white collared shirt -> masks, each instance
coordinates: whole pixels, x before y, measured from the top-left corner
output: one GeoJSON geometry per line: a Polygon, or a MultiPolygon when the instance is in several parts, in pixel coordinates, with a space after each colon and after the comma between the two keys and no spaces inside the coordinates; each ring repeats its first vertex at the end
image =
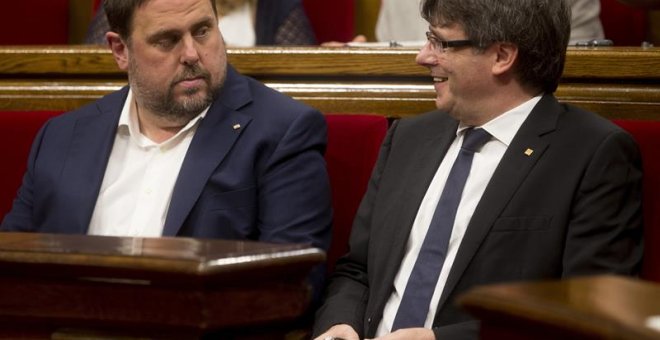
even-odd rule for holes
{"type": "MultiPolygon", "coordinates": [[[[480,127],[491,133],[492,137],[474,156],[471,171],[467,179],[454,223],[449,243],[447,256],[445,260],[432,298],[428,307],[428,313],[424,328],[431,328],[437,307],[456,255],[471,218],[497,166],[517,132],[541,97],[537,96],[513,109],[506,112],[480,127]]],[[[382,319],[378,327],[376,335],[380,336],[390,333],[394,320],[411,273],[447,179],[462,144],[465,130],[470,126],[459,126],[454,140],[441,163],[422,201],[412,227],[402,262],[394,281],[394,289],[385,306],[382,319]]]]}
{"type": "Polygon", "coordinates": [[[208,108],[192,120],[174,136],[161,143],[155,143],[142,134],[140,130],[135,103],[132,90],[129,90],[120,118],[113,146],[88,231],[89,235],[148,237],[161,237],[175,183],[185,155],[201,119],[206,115],[208,108]]]}

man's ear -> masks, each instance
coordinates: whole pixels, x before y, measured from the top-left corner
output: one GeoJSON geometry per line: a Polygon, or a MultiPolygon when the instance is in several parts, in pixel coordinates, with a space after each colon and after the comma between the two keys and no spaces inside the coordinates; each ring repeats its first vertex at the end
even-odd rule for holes
{"type": "Polygon", "coordinates": [[[501,75],[509,71],[513,68],[514,64],[517,59],[518,49],[516,45],[509,43],[497,43],[492,47],[495,48],[495,62],[492,67],[492,71],[494,75],[501,75]]]}
{"type": "Polygon", "coordinates": [[[119,35],[120,34],[110,31],[106,33],[106,39],[111,50],[113,54],[115,60],[119,68],[125,72],[128,68],[128,62],[129,58],[128,54],[129,52],[127,47],[125,43],[119,35]]]}

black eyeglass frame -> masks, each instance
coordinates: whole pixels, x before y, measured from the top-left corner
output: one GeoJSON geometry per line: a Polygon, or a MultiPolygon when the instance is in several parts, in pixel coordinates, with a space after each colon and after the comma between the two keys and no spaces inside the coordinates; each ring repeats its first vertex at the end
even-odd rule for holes
{"type": "Polygon", "coordinates": [[[447,41],[438,39],[432,32],[428,31],[425,33],[428,42],[429,42],[433,50],[439,51],[444,53],[447,48],[460,47],[475,46],[475,42],[471,40],[453,40],[447,41]]]}

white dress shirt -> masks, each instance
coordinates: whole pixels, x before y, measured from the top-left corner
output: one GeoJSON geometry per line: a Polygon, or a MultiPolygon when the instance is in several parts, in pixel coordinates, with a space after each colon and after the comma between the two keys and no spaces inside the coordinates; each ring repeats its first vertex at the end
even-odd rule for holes
{"type": "MultiPolygon", "coordinates": [[[[431,328],[438,304],[456,255],[471,218],[497,166],[521,125],[541,98],[537,96],[481,126],[485,130],[491,134],[492,138],[474,156],[471,171],[467,179],[457,212],[448,246],[448,252],[433,295],[428,307],[428,312],[424,328],[431,328]]],[[[402,262],[394,281],[394,290],[385,306],[382,319],[377,330],[377,337],[390,333],[399,305],[428,229],[451,168],[457,156],[463,141],[464,133],[469,126],[459,126],[454,140],[441,163],[422,201],[412,227],[402,262]]]]}
{"type": "Polygon", "coordinates": [[[185,155],[199,123],[206,113],[208,108],[192,120],[174,136],[161,143],[155,143],[142,134],[140,130],[133,93],[130,89],[122,110],[115,139],[88,231],[89,235],[152,237],[161,236],[175,183],[185,155]]]}

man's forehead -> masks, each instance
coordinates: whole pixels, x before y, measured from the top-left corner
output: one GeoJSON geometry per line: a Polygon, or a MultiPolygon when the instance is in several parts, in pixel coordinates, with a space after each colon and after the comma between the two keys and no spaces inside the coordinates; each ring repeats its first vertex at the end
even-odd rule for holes
{"type": "Polygon", "coordinates": [[[457,33],[465,33],[463,26],[458,23],[452,22],[443,21],[434,24],[430,24],[428,29],[432,32],[440,33],[441,32],[449,32],[449,31],[457,33]]]}
{"type": "Polygon", "coordinates": [[[136,9],[134,20],[133,20],[135,27],[150,27],[150,29],[163,29],[163,26],[175,26],[184,25],[191,20],[196,22],[208,20],[215,20],[215,15],[209,0],[149,0],[136,9]]]}

